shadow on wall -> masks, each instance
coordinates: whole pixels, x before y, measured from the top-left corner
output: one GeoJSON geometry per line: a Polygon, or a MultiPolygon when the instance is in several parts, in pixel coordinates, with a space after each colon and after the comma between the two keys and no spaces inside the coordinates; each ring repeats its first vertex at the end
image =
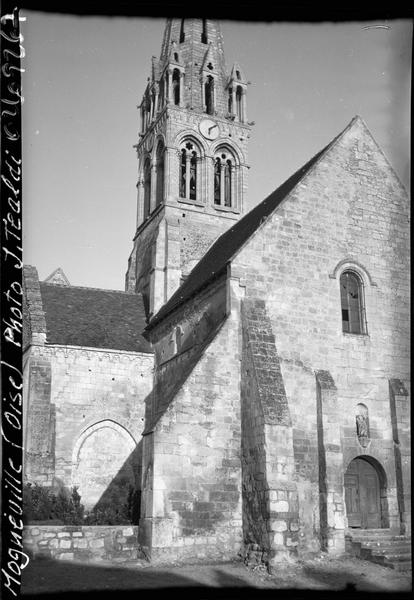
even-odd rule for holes
{"type": "Polygon", "coordinates": [[[113,524],[109,522],[113,516],[116,510],[120,511],[120,516],[125,516],[128,520],[127,522],[138,526],[140,514],[141,488],[141,471],[142,449],[142,440],[141,440],[114,477],[97,502],[90,512],[96,515],[100,515],[104,521],[106,517],[106,522],[100,524],[113,524]]]}

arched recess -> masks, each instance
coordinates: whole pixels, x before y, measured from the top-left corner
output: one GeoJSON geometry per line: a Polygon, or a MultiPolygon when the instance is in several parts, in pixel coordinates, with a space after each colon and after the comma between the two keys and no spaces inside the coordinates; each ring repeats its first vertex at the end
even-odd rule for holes
{"type": "Polygon", "coordinates": [[[107,419],[96,423],[86,428],[80,435],[74,447],[72,455],[72,486],[77,486],[83,504],[86,510],[91,510],[98,507],[103,509],[108,506],[113,507],[122,507],[127,500],[129,489],[131,487],[135,488],[135,478],[136,468],[134,455],[137,445],[133,437],[125,428],[114,421],[107,419]]]}
{"type": "Polygon", "coordinates": [[[368,529],[389,528],[389,523],[387,480],[385,471],[379,462],[371,456],[365,455],[359,455],[350,461],[344,476],[345,503],[348,522],[348,527],[358,529],[368,529]]]}

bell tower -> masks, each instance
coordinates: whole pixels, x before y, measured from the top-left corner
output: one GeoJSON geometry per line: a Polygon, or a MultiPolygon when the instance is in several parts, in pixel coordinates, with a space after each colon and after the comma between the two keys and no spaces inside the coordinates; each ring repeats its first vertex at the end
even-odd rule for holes
{"type": "Polygon", "coordinates": [[[247,82],[239,65],[235,64],[228,74],[226,70],[222,37],[219,22],[208,19],[173,19],[167,20],[162,43],[160,58],[152,57],[151,72],[140,106],[140,133],[136,146],[138,165],[136,230],[126,276],[126,290],[143,293],[148,318],[156,313],[174,292],[216,239],[244,214],[248,172],[247,149],[251,128],[247,121],[246,98],[247,82]]]}

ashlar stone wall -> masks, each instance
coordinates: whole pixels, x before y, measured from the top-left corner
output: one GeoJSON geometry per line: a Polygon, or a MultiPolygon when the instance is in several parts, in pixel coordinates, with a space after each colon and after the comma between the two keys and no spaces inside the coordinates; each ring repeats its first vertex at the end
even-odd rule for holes
{"type": "MultiPolygon", "coordinates": [[[[319,501],[320,489],[319,469],[316,372],[328,372],[336,391],[335,416],[322,400],[322,413],[328,409],[330,422],[335,418],[339,431],[335,443],[342,458],[340,473],[329,494],[327,510],[331,514],[338,513],[333,526],[339,534],[348,521],[339,517],[344,500],[343,475],[352,459],[361,455],[385,473],[386,499],[382,498],[382,509],[390,526],[398,528],[403,517],[397,500],[398,490],[394,444],[397,435],[404,445],[405,472],[409,462],[405,421],[409,394],[409,307],[408,200],[406,192],[361,120],[356,119],[283,202],[269,220],[262,224],[232,263],[232,273],[246,289],[246,298],[263,298],[272,324],[292,421],[296,472],[295,476],[300,502],[299,553],[320,545],[319,501]],[[368,330],[363,335],[347,334],[342,331],[339,278],[345,268],[352,268],[362,277],[368,330]],[[400,379],[406,391],[400,421],[394,417],[394,425],[402,434],[393,433],[389,379],[400,379]],[[367,407],[370,426],[370,439],[366,448],[361,445],[356,429],[356,411],[361,402],[367,407]]],[[[333,534],[327,542],[330,551],[341,551],[340,536],[333,534]]],[[[336,450],[326,458],[339,455],[336,450]]]]}
{"type": "MultiPolygon", "coordinates": [[[[239,343],[240,331],[238,319],[230,315],[215,332],[215,336],[197,358],[190,373],[186,373],[169,405],[151,430],[146,430],[143,449],[143,505],[140,526],[140,544],[154,560],[167,560],[173,558],[204,557],[226,559],[236,557],[242,542],[241,464],[240,457],[240,362],[239,343]]],[[[180,379],[180,370],[176,366],[175,377],[180,379]]]]}
{"type": "Polygon", "coordinates": [[[27,355],[26,370],[28,374],[28,405],[26,478],[30,481],[48,485],[63,485],[66,489],[77,484],[84,506],[89,509],[100,503],[125,503],[129,485],[139,490],[141,478],[141,435],[144,425],[145,401],[152,388],[153,354],[116,351],[104,351],[72,347],[44,346],[32,345],[27,355]]]}
{"type": "Polygon", "coordinates": [[[25,549],[34,558],[52,558],[56,560],[71,561],[78,561],[83,563],[109,561],[116,563],[124,563],[130,561],[136,561],[140,554],[137,539],[138,527],[134,526],[68,526],[46,525],[28,525],[23,529],[23,542],[25,549]]]}

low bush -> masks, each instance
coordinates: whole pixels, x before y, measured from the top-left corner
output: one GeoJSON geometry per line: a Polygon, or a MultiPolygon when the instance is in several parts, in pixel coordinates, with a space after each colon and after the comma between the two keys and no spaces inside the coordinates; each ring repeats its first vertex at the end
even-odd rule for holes
{"type": "Polygon", "coordinates": [[[25,524],[42,521],[45,525],[49,522],[60,523],[66,525],[137,525],[139,521],[141,493],[130,486],[126,501],[123,505],[117,506],[108,502],[104,503],[98,503],[91,511],[86,511],[81,503],[81,498],[76,487],[72,488],[70,492],[63,488],[57,491],[40,485],[36,483],[25,483],[23,490],[23,519],[25,524]]]}

